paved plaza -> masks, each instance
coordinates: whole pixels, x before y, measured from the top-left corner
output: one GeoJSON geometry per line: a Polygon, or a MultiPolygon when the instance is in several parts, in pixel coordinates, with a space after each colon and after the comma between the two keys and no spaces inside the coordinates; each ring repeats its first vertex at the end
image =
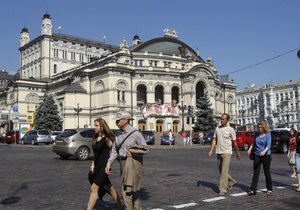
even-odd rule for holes
{"type": "MultiPolygon", "coordinates": [[[[235,157],[235,151],[232,158],[230,172],[237,182],[232,191],[227,196],[217,196],[218,191],[219,175],[217,168],[216,156],[208,157],[209,146],[202,146],[196,145],[184,147],[178,144],[171,146],[155,145],[150,147],[150,152],[144,159],[144,174],[142,188],[140,193],[143,209],[156,210],[179,209],[291,209],[300,209],[300,194],[296,192],[296,179],[290,177],[291,173],[285,154],[273,154],[271,168],[274,188],[273,195],[269,196],[265,194],[265,178],[262,170],[258,186],[259,190],[256,196],[250,197],[246,194],[252,179],[252,163],[247,156],[245,151],[241,151],[242,158],[239,162],[235,157]]],[[[36,146],[26,145],[8,145],[0,143],[0,154],[1,159],[0,172],[1,176],[0,183],[1,188],[0,195],[0,209],[7,210],[35,210],[44,209],[55,210],[59,209],[64,210],[81,210],[85,209],[89,197],[90,187],[87,177],[91,161],[79,161],[74,158],[63,160],[57,155],[52,152],[51,145],[40,145],[36,146]]],[[[110,197],[106,195],[103,201],[98,201],[95,209],[117,209],[110,197]]],[[[111,179],[115,187],[120,190],[119,166],[115,162],[112,167],[111,179]]]]}

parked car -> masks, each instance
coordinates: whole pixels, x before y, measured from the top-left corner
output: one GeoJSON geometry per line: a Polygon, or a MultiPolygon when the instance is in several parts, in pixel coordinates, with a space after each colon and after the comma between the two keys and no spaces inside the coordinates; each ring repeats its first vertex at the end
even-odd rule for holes
{"type": "MultiPolygon", "coordinates": [[[[19,140],[19,144],[23,144],[28,143],[27,139],[29,132],[29,131],[20,139],[19,140]]],[[[29,142],[30,144],[33,142],[29,142]]]]}
{"type": "Polygon", "coordinates": [[[82,160],[86,160],[90,157],[93,157],[94,155],[92,147],[93,138],[94,134],[94,129],[88,128],[82,128],[80,129],[67,129],[58,135],[56,137],[54,143],[52,147],[53,152],[57,154],[63,159],[67,159],[71,156],[75,156],[77,159],[82,160]]]}
{"type": "MultiPolygon", "coordinates": [[[[161,137],[161,145],[169,145],[169,135],[167,134],[163,134],[161,137]]],[[[175,145],[175,137],[173,133],[172,137],[173,136],[172,140],[171,145],[175,145]]]]}
{"type": "Polygon", "coordinates": [[[249,148],[249,147],[252,143],[254,139],[255,133],[252,131],[237,131],[236,134],[236,142],[239,148],[243,148],[242,149],[247,151],[249,148]]]}
{"type": "Polygon", "coordinates": [[[208,132],[205,136],[204,134],[203,140],[204,144],[211,143],[214,137],[214,132],[208,132]]]}
{"type": "Polygon", "coordinates": [[[149,145],[154,145],[155,143],[155,137],[153,131],[145,130],[140,132],[142,133],[142,134],[145,139],[146,143],[149,145]]]}
{"type": "Polygon", "coordinates": [[[50,133],[51,137],[51,143],[53,143],[55,139],[56,136],[62,132],[63,131],[54,131],[50,133]]]}
{"type": "Polygon", "coordinates": [[[14,142],[19,143],[19,131],[13,130],[9,131],[8,131],[5,136],[4,139],[4,141],[8,144],[14,143],[16,143],[14,142]]]}
{"type": "Polygon", "coordinates": [[[51,142],[51,136],[48,130],[31,130],[26,133],[26,138],[23,139],[23,143],[26,144],[26,143],[30,143],[34,145],[38,145],[40,143],[46,143],[44,144],[49,145],[51,142]]]}
{"type": "Polygon", "coordinates": [[[271,149],[275,151],[283,153],[287,153],[288,152],[289,144],[290,134],[289,130],[271,130],[271,138],[272,140],[271,145],[271,149]]]}

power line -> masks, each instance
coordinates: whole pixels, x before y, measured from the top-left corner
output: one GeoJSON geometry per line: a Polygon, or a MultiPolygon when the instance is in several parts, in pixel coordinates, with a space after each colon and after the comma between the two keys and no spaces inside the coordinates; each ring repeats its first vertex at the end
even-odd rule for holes
{"type": "Polygon", "coordinates": [[[227,74],[227,75],[236,73],[237,72],[243,71],[243,70],[254,67],[255,66],[257,66],[269,61],[276,59],[282,56],[290,53],[299,49],[300,49],[300,47],[296,48],[281,54],[271,58],[265,60],[249,66],[239,69],[238,69],[227,74]]]}

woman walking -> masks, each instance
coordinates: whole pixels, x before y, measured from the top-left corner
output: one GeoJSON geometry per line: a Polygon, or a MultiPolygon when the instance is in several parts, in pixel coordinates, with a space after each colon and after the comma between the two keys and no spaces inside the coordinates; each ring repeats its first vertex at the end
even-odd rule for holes
{"type": "Polygon", "coordinates": [[[91,170],[94,174],[94,179],[93,183],[91,187],[91,192],[89,200],[87,209],[92,210],[96,204],[98,193],[99,186],[103,186],[110,194],[112,198],[116,203],[119,210],[124,208],[115,189],[112,185],[108,177],[108,175],[105,171],[106,164],[110,154],[110,151],[115,140],[115,137],[104,119],[100,118],[96,118],[94,122],[94,126],[95,134],[93,139],[93,143],[92,145],[94,153],[94,158],[91,166],[91,170]]]}
{"type": "Polygon", "coordinates": [[[297,178],[296,174],[295,163],[296,144],[296,140],[297,132],[293,127],[290,131],[291,138],[289,140],[289,147],[287,155],[288,159],[288,162],[291,167],[293,172],[291,176],[293,178],[297,178]]]}
{"type": "Polygon", "coordinates": [[[270,171],[271,159],[272,161],[270,147],[271,149],[271,139],[270,130],[266,123],[266,122],[263,121],[258,123],[258,133],[255,138],[252,144],[247,152],[249,156],[253,147],[255,148],[254,152],[253,167],[253,172],[254,170],[251,186],[248,192],[248,196],[256,195],[257,190],[257,186],[259,178],[261,165],[263,165],[264,172],[266,181],[267,195],[271,195],[272,193],[272,180],[270,171]]]}
{"type": "Polygon", "coordinates": [[[298,186],[296,190],[298,192],[300,192],[300,135],[298,135],[298,137],[296,141],[296,148],[295,161],[296,175],[298,186]]]}

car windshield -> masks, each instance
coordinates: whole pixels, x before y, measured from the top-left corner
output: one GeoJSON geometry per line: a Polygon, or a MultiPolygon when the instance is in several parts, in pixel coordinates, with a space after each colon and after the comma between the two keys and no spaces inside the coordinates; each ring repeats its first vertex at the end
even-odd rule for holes
{"type": "Polygon", "coordinates": [[[153,132],[151,131],[140,131],[144,134],[149,135],[153,135],[153,132]]]}
{"type": "Polygon", "coordinates": [[[62,132],[52,132],[51,135],[57,135],[61,133],[62,132]]]}
{"type": "Polygon", "coordinates": [[[49,135],[51,134],[47,131],[39,131],[39,135],[49,135]]]}
{"type": "Polygon", "coordinates": [[[5,135],[15,135],[15,131],[10,131],[5,135]]]}

